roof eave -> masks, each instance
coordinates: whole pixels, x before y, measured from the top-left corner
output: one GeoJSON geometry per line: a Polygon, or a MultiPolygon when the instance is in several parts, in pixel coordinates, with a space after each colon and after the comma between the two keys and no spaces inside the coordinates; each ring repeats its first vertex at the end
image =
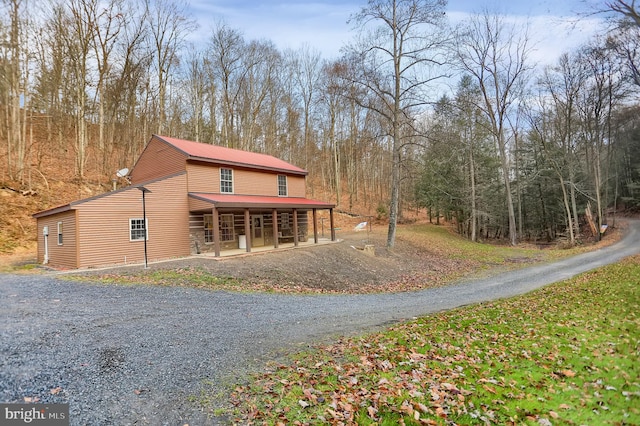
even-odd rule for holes
{"type": "Polygon", "coordinates": [[[193,156],[188,156],[187,161],[194,161],[218,164],[233,167],[231,166],[237,167],[253,169],[258,170],[276,172],[280,173],[293,174],[303,176],[307,176],[308,172],[305,170],[295,170],[283,168],[274,168],[263,166],[247,163],[234,162],[203,157],[193,156]]]}
{"type": "Polygon", "coordinates": [[[65,205],[59,206],[45,210],[32,214],[32,217],[36,219],[49,216],[68,211],[72,209],[72,203],[70,203],[65,205]]]}
{"type": "Polygon", "coordinates": [[[274,208],[279,208],[314,209],[314,208],[327,209],[335,208],[335,204],[321,202],[315,203],[297,203],[295,198],[287,198],[283,197],[281,202],[268,202],[270,203],[259,202],[217,201],[191,193],[189,193],[189,197],[212,204],[217,208],[267,208],[265,207],[274,208]]]}

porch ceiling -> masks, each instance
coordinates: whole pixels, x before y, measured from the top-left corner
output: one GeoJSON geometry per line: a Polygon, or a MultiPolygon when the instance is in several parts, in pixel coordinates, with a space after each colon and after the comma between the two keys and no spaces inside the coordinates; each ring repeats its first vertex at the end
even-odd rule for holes
{"type": "Polygon", "coordinates": [[[222,194],[200,193],[188,193],[189,197],[212,204],[218,208],[290,208],[311,209],[315,208],[320,209],[330,209],[336,206],[333,204],[327,203],[320,201],[299,197],[284,197],[264,196],[242,195],[222,194]]]}

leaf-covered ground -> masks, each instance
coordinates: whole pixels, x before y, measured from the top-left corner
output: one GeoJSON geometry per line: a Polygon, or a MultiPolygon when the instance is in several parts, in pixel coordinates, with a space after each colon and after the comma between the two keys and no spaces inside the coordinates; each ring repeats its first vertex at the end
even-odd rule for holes
{"type": "Polygon", "coordinates": [[[463,308],[423,318],[391,328],[387,332],[348,339],[294,356],[290,364],[272,366],[249,384],[237,387],[232,399],[237,406],[236,421],[240,424],[426,425],[435,424],[639,425],[640,418],[640,255],[624,261],[545,288],[521,297],[463,308]]]}

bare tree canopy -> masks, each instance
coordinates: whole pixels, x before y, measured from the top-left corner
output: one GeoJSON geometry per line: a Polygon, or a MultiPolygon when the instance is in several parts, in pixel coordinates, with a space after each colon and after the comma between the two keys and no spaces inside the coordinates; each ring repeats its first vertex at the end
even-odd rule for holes
{"type": "Polygon", "coordinates": [[[505,188],[506,205],[509,213],[509,238],[512,245],[517,243],[517,230],[511,183],[512,172],[508,145],[511,138],[507,135],[510,116],[514,113],[525,90],[527,74],[532,68],[528,57],[531,50],[527,32],[518,33],[513,25],[509,25],[500,16],[487,12],[474,16],[459,36],[457,52],[459,63],[463,71],[469,73],[478,83],[482,96],[481,108],[491,124],[491,131],[499,151],[505,188]]]}
{"type": "MultiPolygon", "coordinates": [[[[544,70],[531,63],[533,38],[526,25],[511,16],[484,12],[461,21],[457,30],[448,27],[445,0],[370,0],[350,17],[355,34],[338,59],[328,63],[313,46],[281,50],[270,40],[254,40],[222,21],[198,31],[188,3],[176,0],[0,0],[0,185],[29,191],[33,188],[41,192],[40,209],[112,189],[116,171],[133,165],[152,133],[271,154],[308,170],[307,189],[310,196],[333,201],[350,215],[377,217],[388,229],[386,246],[394,247],[397,223],[425,216],[437,224],[447,223],[470,240],[504,239],[510,242],[561,240],[573,246],[586,237],[600,238],[598,227],[613,222],[619,209],[640,210],[640,127],[637,97],[640,86],[640,27],[636,0],[606,0],[591,14],[603,17],[601,31],[544,70]],[[588,211],[593,216],[594,232],[581,228],[588,211]]],[[[0,222],[11,216],[0,202],[0,222]]],[[[0,225],[0,247],[8,226],[0,225]]]]}
{"type": "Polygon", "coordinates": [[[430,83],[444,76],[439,67],[447,63],[444,48],[448,40],[444,33],[444,19],[446,2],[442,0],[370,0],[367,5],[351,19],[362,29],[363,37],[347,51],[355,58],[357,68],[351,78],[353,83],[361,86],[368,96],[356,99],[359,104],[379,114],[385,121],[392,147],[391,196],[389,212],[389,227],[387,237],[387,247],[394,247],[399,210],[402,159],[404,146],[417,137],[413,121],[421,107],[433,101],[426,93],[430,83]]]}
{"type": "Polygon", "coordinates": [[[606,2],[607,7],[612,11],[622,15],[627,19],[633,22],[636,26],[640,26],[640,14],[637,6],[635,0],[615,0],[606,2]]]}

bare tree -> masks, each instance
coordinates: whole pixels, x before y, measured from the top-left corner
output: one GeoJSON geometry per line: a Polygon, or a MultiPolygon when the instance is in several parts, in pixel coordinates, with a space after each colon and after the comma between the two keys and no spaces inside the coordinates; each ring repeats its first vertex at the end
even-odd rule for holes
{"type": "Polygon", "coordinates": [[[517,245],[517,228],[511,186],[511,172],[507,133],[508,117],[513,111],[522,92],[527,73],[531,68],[527,61],[530,50],[527,31],[517,35],[515,26],[508,26],[501,17],[486,12],[472,18],[458,38],[458,58],[462,69],[472,75],[478,82],[482,96],[482,109],[491,123],[491,131],[499,151],[505,188],[506,203],[508,208],[509,238],[512,245],[517,245]]]}
{"type": "Polygon", "coordinates": [[[606,6],[612,11],[616,13],[621,14],[624,18],[633,22],[635,26],[640,27],[640,11],[636,5],[635,0],[614,0],[606,2],[606,6]]]}
{"type": "Polygon", "coordinates": [[[293,71],[292,75],[294,80],[297,97],[301,100],[303,115],[302,119],[303,125],[304,168],[308,169],[315,162],[310,160],[312,153],[312,146],[313,142],[312,133],[312,108],[318,97],[318,88],[321,76],[322,65],[320,52],[307,46],[304,46],[295,52],[291,52],[289,59],[289,65],[293,71]]]}
{"type": "Polygon", "coordinates": [[[563,203],[571,245],[575,244],[579,234],[578,212],[576,205],[577,141],[580,127],[577,115],[577,106],[579,92],[584,82],[583,74],[573,65],[578,59],[575,55],[565,54],[560,57],[557,66],[545,70],[538,83],[541,88],[539,107],[540,112],[538,116],[531,119],[532,128],[541,145],[547,161],[551,166],[558,179],[563,198],[563,203]]]}
{"type": "Polygon", "coordinates": [[[626,65],[631,80],[636,86],[640,86],[640,11],[636,5],[635,0],[615,0],[606,2],[607,12],[614,12],[613,27],[607,39],[607,47],[616,52],[626,65]]]}
{"type": "Polygon", "coordinates": [[[150,0],[146,0],[149,10],[148,18],[155,55],[154,59],[157,82],[158,98],[158,133],[162,134],[165,129],[166,121],[167,87],[173,67],[178,65],[180,52],[184,45],[186,35],[197,28],[196,22],[187,15],[184,4],[180,4],[169,0],[157,0],[152,2],[153,6],[150,5],[150,0]]]}
{"type": "Polygon", "coordinates": [[[0,70],[4,77],[4,83],[0,88],[2,95],[2,102],[5,106],[4,124],[7,131],[6,135],[7,147],[7,169],[9,173],[9,177],[23,180],[25,163],[26,144],[25,135],[22,129],[23,121],[21,114],[20,99],[24,94],[21,89],[22,85],[23,56],[21,47],[24,43],[23,14],[23,0],[5,0],[9,21],[6,46],[1,45],[0,62],[2,66],[0,70]]]}
{"type": "Polygon", "coordinates": [[[106,94],[106,88],[107,80],[111,72],[112,64],[112,53],[118,41],[118,36],[125,23],[125,19],[124,0],[109,0],[107,5],[95,1],[84,3],[84,7],[89,18],[95,25],[95,30],[92,40],[92,45],[98,70],[98,75],[97,90],[95,95],[98,99],[97,103],[99,113],[98,118],[99,131],[98,138],[98,148],[99,152],[103,157],[103,167],[107,165],[105,159],[109,157],[105,150],[105,116],[107,107],[106,94]]]}
{"type": "Polygon", "coordinates": [[[194,50],[187,57],[185,74],[185,89],[190,107],[189,116],[190,126],[189,137],[198,142],[202,140],[203,136],[204,118],[204,108],[208,103],[208,97],[212,95],[208,90],[202,53],[194,50]]]}
{"type": "Polygon", "coordinates": [[[69,69],[74,92],[73,96],[75,111],[74,115],[75,121],[76,174],[80,179],[84,179],[87,158],[88,136],[87,116],[88,112],[88,98],[87,89],[90,77],[90,57],[91,45],[95,32],[95,23],[88,11],[87,2],[97,0],[70,0],[68,14],[60,16],[60,34],[64,37],[69,69]]]}
{"type": "Polygon", "coordinates": [[[242,60],[245,43],[243,36],[239,31],[229,28],[225,23],[219,23],[212,34],[208,56],[208,60],[211,68],[210,73],[212,80],[219,82],[221,94],[221,135],[222,143],[229,147],[237,147],[236,128],[236,112],[240,85],[236,83],[243,78],[244,69],[242,60]]]}
{"type": "Polygon", "coordinates": [[[399,209],[402,153],[405,145],[415,134],[413,127],[413,116],[428,103],[429,98],[425,92],[431,83],[444,75],[436,71],[446,62],[443,48],[447,40],[443,33],[445,0],[369,0],[368,5],[351,18],[365,34],[357,44],[349,48],[350,53],[360,62],[352,81],[364,88],[372,95],[357,101],[363,106],[378,113],[388,125],[388,134],[392,147],[391,195],[387,239],[387,247],[392,248],[395,243],[397,221],[400,213],[399,209]]]}
{"type": "Polygon", "coordinates": [[[282,59],[280,54],[271,41],[251,41],[246,47],[242,60],[243,68],[243,78],[238,82],[239,96],[239,110],[240,126],[238,136],[240,143],[240,149],[249,150],[263,151],[264,147],[257,144],[261,130],[259,124],[262,109],[271,91],[278,80],[276,74],[282,59]]]}
{"type": "Polygon", "coordinates": [[[605,206],[607,202],[604,192],[606,182],[605,169],[606,156],[611,139],[611,121],[614,108],[623,98],[617,65],[611,56],[611,51],[598,44],[592,44],[584,47],[580,53],[579,59],[575,65],[579,66],[586,83],[581,87],[577,109],[581,122],[581,136],[584,148],[586,161],[590,169],[593,188],[591,198],[596,204],[597,226],[595,238],[599,240],[601,227],[604,223],[605,206]]]}

